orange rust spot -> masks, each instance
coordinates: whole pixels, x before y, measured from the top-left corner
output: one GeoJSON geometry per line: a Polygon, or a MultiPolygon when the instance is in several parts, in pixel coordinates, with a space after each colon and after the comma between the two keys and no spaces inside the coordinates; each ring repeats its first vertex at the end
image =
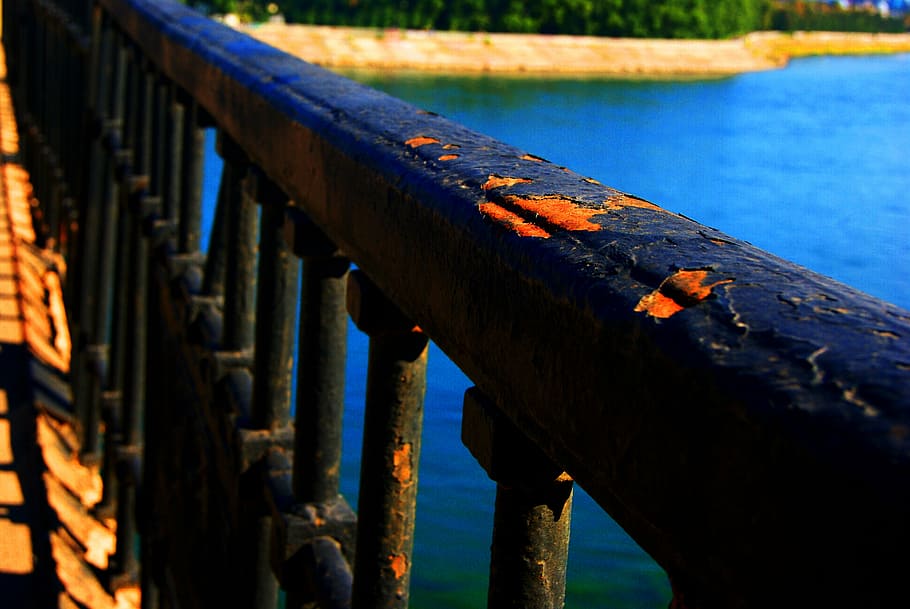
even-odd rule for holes
{"type": "Polygon", "coordinates": [[[602,183],[595,179],[591,178],[584,178],[583,180],[584,182],[596,185],[602,185],[600,184],[602,183]]]}
{"type": "Polygon", "coordinates": [[[443,149],[446,150],[460,149],[460,146],[456,144],[452,144],[451,143],[443,145],[443,149]]]}
{"type": "Polygon", "coordinates": [[[721,284],[732,283],[733,279],[725,279],[709,284],[705,283],[708,277],[708,272],[704,270],[680,270],[664,280],[657,290],[641,298],[634,311],[646,313],[650,316],[658,318],[668,318],[688,307],[696,304],[709,297],[714,287],[721,284]]]}
{"type": "Polygon", "coordinates": [[[609,198],[604,201],[604,207],[608,210],[613,211],[631,207],[636,208],[653,210],[654,211],[666,212],[666,210],[652,203],[638,198],[623,194],[609,198]]]}
{"type": "Polygon", "coordinates": [[[486,191],[502,187],[510,187],[520,183],[531,183],[533,180],[525,178],[504,177],[493,174],[491,174],[488,178],[487,182],[481,188],[486,191]]]}
{"type": "Polygon", "coordinates": [[[395,450],[393,454],[393,475],[400,485],[405,485],[410,483],[412,475],[412,470],[411,455],[412,447],[411,443],[404,443],[395,450]]]}
{"type": "Polygon", "coordinates": [[[521,157],[521,160],[525,160],[535,162],[545,162],[545,159],[542,158],[534,155],[529,154],[525,154],[521,157]]]}
{"type": "Polygon", "coordinates": [[[533,213],[545,219],[549,223],[570,230],[595,232],[601,230],[601,226],[590,221],[590,218],[603,213],[601,209],[592,209],[580,206],[573,200],[559,196],[530,197],[524,198],[512,195],[505,197],[506,201],[522,209],[533,213]]]}
{"type": "Polygon", "coordinates": [[[400,579],[406,575],[408,571],[408,561],[407,556],[399,554],[400,555],[390,555],[388,558],[390,562],[390,566],[394,574],[396,579],[400,579]]]}
{"type": "Polygon", "coordinates": [[[448,161],[453,160],[459,158],[460,155],[456,154],[445,154],[447,155],[443,155],[438,158],[439,161],[448,161]]]}
{"type": "Polygon", "coordinates": [[[552,235],[540,227],[527,221],[520,216],[494,203],[486,202],[479,205],[480,211],[495,221],[523,237],[537,237],[548,238],[552,235]]]}
{"type": "Polygon", "coordinates": [[[432,144],[437,144],[441,141],[435,138],[424,136],[419,136],[410,139],[405,142],[406,145],[412,148],[417,148],[425,145],[432,144]]]}

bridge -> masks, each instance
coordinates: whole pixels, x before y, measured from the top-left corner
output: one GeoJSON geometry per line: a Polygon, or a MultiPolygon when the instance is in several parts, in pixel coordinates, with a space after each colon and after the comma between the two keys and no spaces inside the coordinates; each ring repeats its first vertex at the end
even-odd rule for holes
{"type": "Polygon", "coordinates": [[[564,603],[573,486],[582,487],[668,572],[677,608],[882,607],[904,598],[910,536],[910,313],[662,208],[279,52],[169,0],[3,0],[2,36],[8,69],[1,89],[3,146],[0,233],[0,533],[0,587],[17,606],[268,607],[406,607],[408,603],[428,340],[434,341],[476,385],[464,396],[461,438],[496,487],[488,607],[561,607],[564,603]],[[371,337],[358,513],[338,491],[347,316],[371,337]],[[201,252],[204,130],[215,129],[224,167],[209,246],[201,252]]]}

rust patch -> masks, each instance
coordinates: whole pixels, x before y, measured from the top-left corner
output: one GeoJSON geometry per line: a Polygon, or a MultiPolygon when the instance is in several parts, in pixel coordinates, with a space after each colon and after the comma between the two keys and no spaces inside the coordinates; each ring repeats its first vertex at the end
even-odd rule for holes
{"type": "Polygon", "coordinates": [[[408,561],[407,556],[400,554],[396,555],[391,555],[388,557],[390,565],[396,579],[402,579],[408,572],[408,561]]]}
{"type": "Polygon", "coordinates": [[[725,279],[708,284],[708,270],[687,270],[683,269],[666,278],[655,291],[642,297],[633,311],[647,313],[650,317],[663,318],[668,318],[686,308],[697,304],[710,296],[714,287],[727,283],[731,283],[734,279],[725,279]]]}
{"type": "Polygon", "coordinates": [[[412,148],[417,148],[425,145],[432,144],[437,144],[441,141],[432,137],[423,136],[419,136],[410,139],[405,142],[406,145],[412,148]]]}
{"type": "Polygon", "coordinates": [[[445,150],[449,150],[460,149],[460,145],[454,144],[448,143],[450,144],[446,144],[441,147],[445,150]]]}
{"type": "Polygon", "coordinates": [[[588,177],[583,179],[584,182],[596,185],[602,185],[602,183],[595,179],[588,177]]]}
{"type": "Polygon", "coordinates": [[[393,476],[402,486],[410,484],[412,475],[412,468],[411,457],[412,447],[411,443],[404,443],[395,450],[393,454],[393,476]]]}
{"type": "Polygon", "coordinates": [[[885,338],[894,339],[896,340],[900,338],[900,335],[892,331],[884,330],[874,330],[874,334],[880,337],[885,338]]]}
{"type": "Polygon", "coordinates": [[[481,212],[503,226],[523,237],[536,237],[549,238],[551,235],[547,231],[536,225],[527,221],[520,216],[494,203],[487,202],[481,204],[479,208],[481,212]]]}
{"type": "Polygon", "coordinates": [[[605,209],[612,211],[620,210],[626,208],[636,208],[652,210],[653,211],[666,212],[666,210],[650,202],[638,198],[623,194],[618,194],[617,196],[608,198],[604,202],[605,209]]]}
{"type": "Polygon", "coordinates": [[[459,158],[460,155],[456,154],[445,154],[447,155],[443,155],[438,158],[439,161],[448,161],[453,160],[459,158]]]}
{"type": "Polygon", "coordinates": [[[549,223],[568,230],[595,232],[601,230],[601,226],[590,221],[591,217],[601,214],[603,210],[586,208],[579,205],[573,200],[559,196],[529,197],[525,198],[511,195],[504,198],[509,203],[543,218],[549,223]]]}
{"type": "Polygon", "coordinates": [[[531,183],[533,180],[525,178],[504,177],[493,174],[490,174],[486,183],[481,187],[485,192],[496,188],[505,187],[510,187],[520,183],[531,183]]]}
{"type": "Polygon", "coordinates": [[[530,154],[524,154],[524,155],[520,157],[522,161],[523,160],[535,162],[547,162],[543,158],[530,154]]]}

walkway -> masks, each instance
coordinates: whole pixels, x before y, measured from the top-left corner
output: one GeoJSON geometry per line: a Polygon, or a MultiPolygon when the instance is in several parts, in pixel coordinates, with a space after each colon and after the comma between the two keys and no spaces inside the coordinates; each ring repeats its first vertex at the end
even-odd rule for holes
{"type": "Polygon", "coordinates": [[[60,285],[66,267],[58,256],[36,246],[30,207],[32,191],[28,175],[19,163],[19,136],[6,77],[5,55],[0,47],[0,595],[4,607],[45,609],[49,607],[107,609],[131,606],[125,594],[116,599],[109,595],[98,581],[116,544],[113,531],[90,515],[90,509],[102,498],[98,473],[79,465],[77,443],[66,413],[70,407],[69,388],[63,379],[69,370],[70,341],[60,285]]]}

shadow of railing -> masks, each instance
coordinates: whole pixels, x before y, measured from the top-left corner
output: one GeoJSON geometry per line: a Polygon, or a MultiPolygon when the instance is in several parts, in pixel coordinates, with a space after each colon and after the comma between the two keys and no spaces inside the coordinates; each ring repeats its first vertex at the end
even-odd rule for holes
{"type": "Polygon", "coordinates": [[[24,155],[39,186],[45,242],[63,251],[75,271],[67,289],[75,343],[73,383],[85,461],[104,461],[106,510],[117,513],[119,544],[112,579],[142,580],[145,606],[274,605],[283,586],[290,606],[407,606],[427,341],[434,340],[477,386],[465,395],[461,437],[497,486],[489,606],[562,606],[572,488],[576,481],[669,573],[677,607],[877,606],[902,592],[908,537],[910,313],[673,213],[277,51],[167,0],[99,0],[90,13],[81,2],[4,2],[4,42],[9,48],[17,107],[28,130],[24,155]],[[356,518],[338,490],[347,314],[371,337],[359,506],[356,518]],[[199,250],[203,129],[215,126],[224,169],[208,253],[199,250]],[[298,302],[300,339],[295,373],[292,363],[298,302]],[[296,416],[291,421],[291,375],[297,374],[296,416]],[[67,102],[67,91],[85,91],[85,98],[67,102]]]}

